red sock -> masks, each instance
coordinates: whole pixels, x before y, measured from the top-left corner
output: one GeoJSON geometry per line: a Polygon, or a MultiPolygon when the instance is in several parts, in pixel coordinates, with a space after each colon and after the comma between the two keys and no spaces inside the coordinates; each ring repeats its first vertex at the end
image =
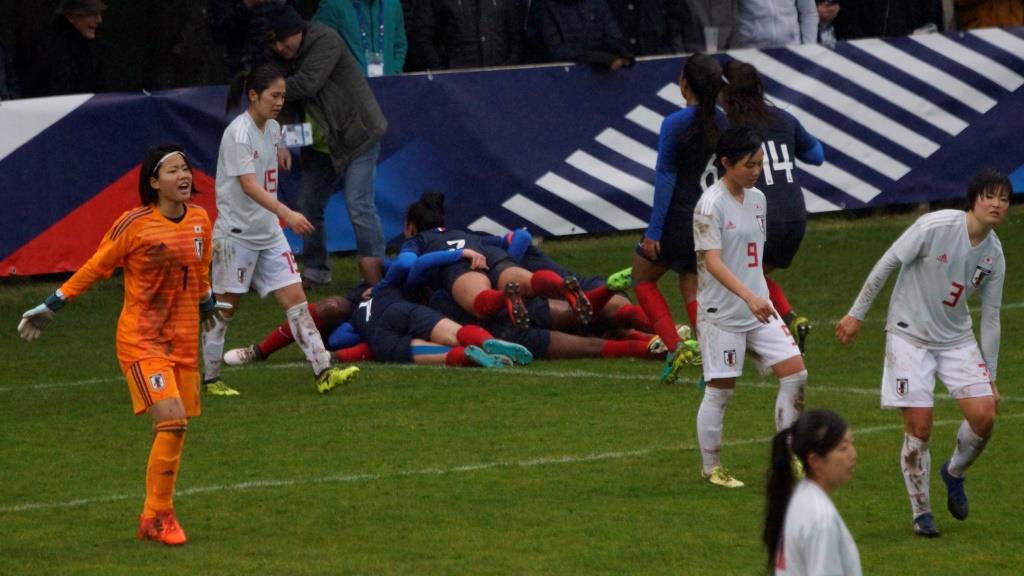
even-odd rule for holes
{"type": "Polygon", "coordinates": [[[347,363],[363,361],[369,361],[373,359],[372,352],[368,344],[364,342],[351,347],[335,351],[333,356],[343,363],[347,363]]]}
{"type": "Polygon", "coordinates": [[[691,328],[692,328],[692,333],[696,334],[697,319],[699,310],[698,303],[695,299],[687,303],[687,313],[691,328]]]}
{"type": "Polygon", "coordinates": [[[781,286],[771,278],[765,277],[769,293],[770,300],[780,317],[784,317],[791,313],[792,308],[781,286]]]}
{"type": "Polygon", "coordinates": [[[622,339],[636,340],[644,342],[645,344],[649,342],[655,335],[652,333],[636,330],[630,330],[622,339]]]}
{"type": "Polygon", "coordinates": [[[445,360],[445,365],[454,367],[461,366],[469,366],[471,363],[465,354],[465,346],[453,347],[446,355],[445,360]]]}
{"type": "Polygon", "coordinates": [[[652,357],[648,351],[646,342],[631,339],[629,340],[607,340],[602,348],[601,354],[603,358],[623,357],[640,358],[652,357]]]}
{"type": "Polygon", "coordinates": [[[634,304],[627,304],[619,308],[615,313],[613,317],[613,321],[616,325],[635,329],[647,332],[654,332],[649,319],[643,308],[634,304]]]}
{"type": "Polygon", "coordinates": [[[494,289],[487,289],[480,292],[475,298],[473,302],[474,313],[481,318],[487,318],[501,311],[505,310],[506,300],[505,294],[502,291],[494,289]]]}
{"type": "Polygon", "coordinates": [[[650,320],[652,328],[662,339],[668,350],[675,350],[680,341],[673,318],[666,302],[654,282],[641,282],[634,288],[640,305],[650,320]]]}
{"type": "Polygon", "coordinates": [[[563,278],[556,273],[550,270],[541,270],[533,272],[530,284],[532,295],[550,298],[563,298],[563,292],[564,282],[563,278]]]}
{"type": "Polygon", "coordinates": [[[605,307],[608,302],[616,293],[606,288],[608,287],[603,285],[585,293],[592,307],[593,314],[598,314],[605,307]]]}
{"type": "Polygon", "coordinates": [[[457,331],[456,338],[461,345],[466,346],[472,345],[481,346],[485,340],[493,339],[495,337],[492,334],[483,328],[475,325],[464,325],[457,331]]]}
{"type": "MultiPolygon", "coordinates": [[[[276,328],[257,346],[263,357],[265,359],[275,352],[293,343],[294,338],[288,321],[285,321],[276,328]]],[[[309,304],[308,309],[316,327],[320,328],[320,321],[313,304],[309,304]]]]}

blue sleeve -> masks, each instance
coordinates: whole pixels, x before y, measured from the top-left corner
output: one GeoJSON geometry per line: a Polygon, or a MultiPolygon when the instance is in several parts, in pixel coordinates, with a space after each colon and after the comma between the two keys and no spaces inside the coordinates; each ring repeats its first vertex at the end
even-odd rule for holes
{"type": "Polygon", "coordinates": [[[421,255],[415,262],[407,276],[405,284],[410,287],[414,287],[424,283],[426,273],[430,270],[442,266],[455,263],[462,257],[463,251],[461,248],[456,250],[448,250],[436,251],[421,255]]]}
{"type": "Polygon", "coordinates": [[[373,287],[375,292],[389,286],[403,286],[407,279],[409,273],[418,258],[417,255],[411,252],[401,252],[396,258],[392,260],[386,268],[386,272],[384,278],[373,287]]]}
{"type": "Polygon", "coordinates": [[[665,118],[660,129],[656,168],[654,202],[648,227],[644,236],[653,240],[660,241],[668,209],[675,189],[677,177],[677,157],[680,140],[692,121],[694,109],[686,108],[665,118]]]}
{"type": "Polygon", "coordinates": [[[799,121],[796,121],[795,142],[797,150],[797,158],[806,163],[817,166],[823,164],[825,159],[822,144],[812,135],[805,129],[799,121]]]}
{"type": "Polygon", "coordinates": [[[532,235],[524,228],[520,228],[509,232],[504,238],[503,247],[512,259],[517,262],[521,262],[527,250],[532,244],[532,235]]]}
{"type": "Polygon", "coordinates": [[[364,341],[356,331],[353,324],[346,321],[333,330],[328,339],[327,347],[331,350],[337,350],[351,347],[359,344],[364,341]]]}
{"type": "Polygon", "coordinates": [[[418,235],[406,240],[400,247],[400,253],[409,252],[418,255],[422,253],[424,242],[423,238],[418,235]]]}

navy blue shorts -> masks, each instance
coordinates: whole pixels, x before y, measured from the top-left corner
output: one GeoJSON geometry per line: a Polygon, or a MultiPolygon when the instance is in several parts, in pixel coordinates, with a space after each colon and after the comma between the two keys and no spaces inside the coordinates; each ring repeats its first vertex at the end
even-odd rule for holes
{"type": "Polygon", "coordinates": [[[676,226],[664,229],[660,243],[660,253],[658,257],[652,260],[645,255],[642,248],[643,236],[635,249],[636,254],[658,266],[669,268],[677,273],[696,273],[696,259],[691,219],[685,226],[676,226]]]}
{"type": "Polygon", "coordinates": [[[766,265],[781,269],[789,268],[805,236],[806,220],[792,221],[775,221],[768,218],[767,225],[767,236],[763,251],[763,260],[766,265]]]}
{"type": "Polygon", "coordinates": [[[379,361],[408,363],[412,361],[411,340],[415,338],[429,340],[431,331],[444,317],[441,313],[431,308],[409,302],[398,302],[389,306],[380,317],[373,321],[376,325],[369,343],[375,359],[379,361]]]}

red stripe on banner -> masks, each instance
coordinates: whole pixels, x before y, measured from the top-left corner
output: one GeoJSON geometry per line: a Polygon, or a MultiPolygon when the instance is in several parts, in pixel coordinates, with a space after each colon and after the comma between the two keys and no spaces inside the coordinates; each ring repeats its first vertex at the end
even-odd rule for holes
{"type": "MultiPolygon", "coordinates": [[[[138,164],[116,181],[36,237],[0,261],[0,276],[22,276],[75,271],[82,266],[94,252],[104,234],[121,214],[139,206],[138,187],[138,164]]],[[[213,177],[193,169],[194,184],[199,193],[191,201],[207,209],[211,222],[216,219],[215,184],[213,177]]]]}

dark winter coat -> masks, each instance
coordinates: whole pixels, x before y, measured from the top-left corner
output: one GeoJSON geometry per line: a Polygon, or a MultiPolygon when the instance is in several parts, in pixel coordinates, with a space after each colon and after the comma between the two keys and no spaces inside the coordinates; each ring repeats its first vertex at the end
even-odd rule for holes
{"type": "Polygon", "coordinates": [[[32,44],[21,70],[24,96],[31,97],[102,92],[105,84],[99,47],[96,40],[85,39],[63,15],[58,15],[32,44]]]}
{"type": "Polygon", "coordinates": [[[407,28],[417,69],[439,69],[485,67],[512,65],[520,63],[524,17],[521,0],[417,0],[413,14],[413,21],[407,28]]]}

